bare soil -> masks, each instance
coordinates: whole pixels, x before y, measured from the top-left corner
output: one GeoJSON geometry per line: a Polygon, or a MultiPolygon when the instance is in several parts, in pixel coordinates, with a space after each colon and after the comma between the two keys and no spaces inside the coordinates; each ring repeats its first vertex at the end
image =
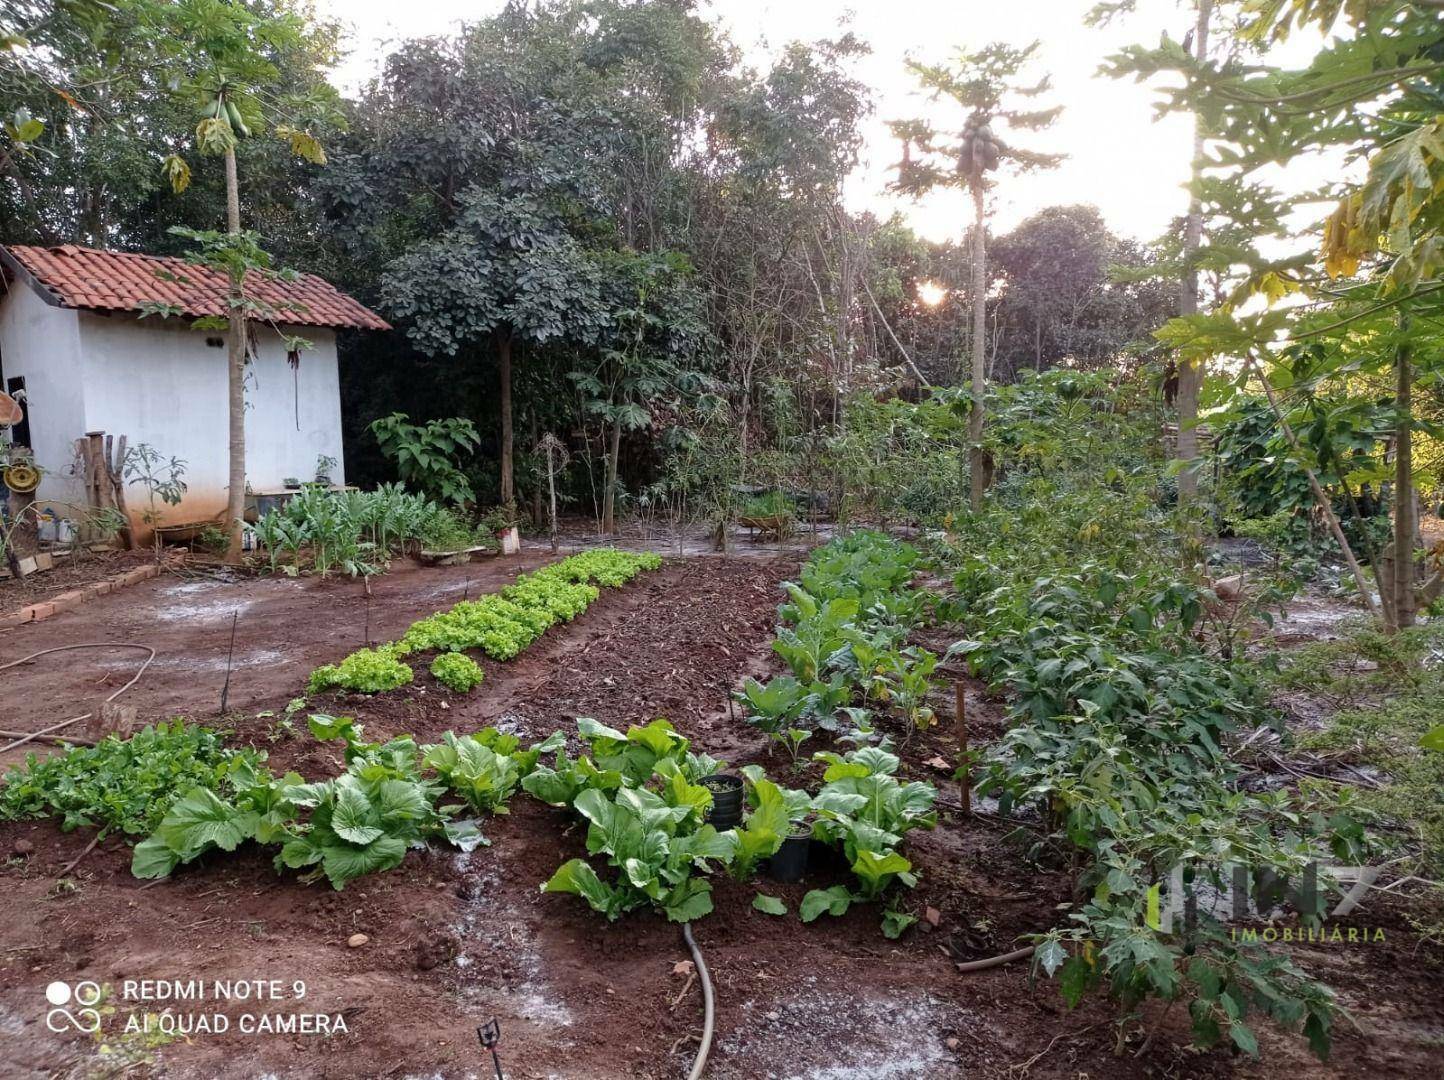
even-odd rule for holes
{"type": "MultiPolygon", "coordinates": [[[[44,822],[0,825],[0,1006],[4,1077],[119,1075],[185,1077],[458,1077],[491,1075],[474,1028],[495,1016],[508,1078],[685,1077],[700,1029],[701,997],[677,926],[645,913],[608,925],[576,899],[537,892],[559,862],[583,851],[583,834],[560,813],[523,796],[485,827],[492,844],[465,855],[438,847],[412,853],[400,870],[358,881],[340,893],[278,874],[258,850],[208,859],[151,888],[129,876],[129,847],[106,840],[61,884],[56,875],[91,839],[44,822]],[[125,1018],[146,1011],[122,997],[125,979],[206,980],[207,1000],[176,1005],[176,1014],[228,1016],[231,1030],[171,1039],[123,1035],[125,1018]],[[112,987],[101,1038],[47,1028],[44,989],[53,981],[92,980],[112,987]],[[346,1034],[242,1034],[242,1014],[342,1016],[346,1034]],[[213,980],[280,979],[286,1000],[215,1003],[213,980]]],[[[1386,927],[1385,944],[1297,948],[1298,962],[1327,976],[1355,1017],[1339,1025],[1332,1064],[1316,1064],[1299,1041],[1261,1025],[1264,1061],[1188,1048],[1186,1016],[1149,1007],[1147,1029],[1160,1029],[1144,1057],[1113,1057],[1112,1009],[1097,1000],[1069,1013],[1050,983],[1030,984],[1025,963],[964,976],[953,963],[1013,949],[1020,934],[1048,929],[1068,895],[1065,868],[1030,861],[1031,831],[980,813],[963,820],[944,763],[956,753],[949,722],[904,746],[904,773],[938,783],[946,807],[939,827],[908,842],[924,878],[909,903],[939,916],[890,943],[868,907],[803,926],[794,915],[804,891],[842,879],[824,866],[800,886],[715,881],[716,912],[694,927],[716,985],[719,1015],[709,1077],[859,1080],[947,1077],[1438,1077],[1444,1033],[1442,966],[1387,906],[1370,904],[1368,922],[1386,927]],[[783,898],[793,915],[769,918],[749,906],[758,889],[783,898]]],[[[496,722],[536,738],[585,714],[619,726],[666,716],[701,748],[739,765],[758,760],[790,785],[802,783],[726,705],[729,688],[779,669],[769,649],[781,581],[796,571],[797,553],[752,550],[737,558],[685,556],[617,591],[507,664],[485,663],[486,681],[471,697],[451,695],[418,666],[416,684],[392,695],[318,697],[310,707],[355,715],[375,738],[409,731],[424,739],[496,722]]],[[[553,556],[529,544],[521,556],[443,569],[398,566],[366,590],[356,582],[266,578],[228,583],[165,576],[43,623],[0,634],[0,664],[54,645],[104,640],[144,642],[159,650],[156,662],[126,699],[150,719],[179,715],[220,724],[270,753],[273,765],[320,778],[340,767],[337,751],[280,722],[314,666],[372,641],[397,637],[414,618],[502,584],[553,556]],[[227,717],[216,718],[229,655],[234,660],[227,717]]],[[[100,700],[135,670],[128,654],[68,653],[4,672],[0,699],[7,726],[31,729],[100,700]]],[[[1000,734],[1002,705],[968,684],[969,731],[976,746],[1000,734]]],[[[951,717],[951,691],[937,711],[951,717]]]]}
{"type": "Polygon", "coordinates": [[[75,552],[56,556],[52,569],[32,573],[23,578],[0,577],[0,615],[5,615],[32,604],[46,601],[60,593],[105,580],[152,560],[155,556],[149,551],[91,551],[80,549],[75,552]]]}

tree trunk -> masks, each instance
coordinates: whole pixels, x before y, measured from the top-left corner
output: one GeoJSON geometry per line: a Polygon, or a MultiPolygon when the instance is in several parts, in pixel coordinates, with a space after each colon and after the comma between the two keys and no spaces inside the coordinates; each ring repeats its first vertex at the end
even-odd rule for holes
{"type": "Polygon", "coordinates": [[[1415,492],[1412,475],[1412,382],[1411,346],[1407,339],[1409,320],[1405,315],[1398,324],[1402,339],[1396,349],[1396,413],[1394,499],[1395,503],[1393,551],[1391,582],[1379,582],[1381,590],[1389,587],[1392,596],[1394,630],[1416,625],[1414,546],[1417,528],[1415,492]]]}
{"type": "Polygon", "coordinates": [[[503,506],[510,506],[515,499],[513,467],[514,452],[512,402],[512,337],[509,328],[497,332],[496,338],[499,374],[499,388],[501,435],[500,462],[500,499],[503,506]]]}
{"type": "Polygon", "coordinates": [[[603,534],[609,536],[615,534],[615,503],[618,480],[620,447],[622,428],[620,420],[614,420],[611,427],[609,451],[607,461],[601,530],[603,534]]]}
{"type": "MultiPolygon", "coordinates": [[[[227,345],[229,449],[228,492],[226,518],[228,538],[226,561],[234,563],[241,560],[246,474],[245,417],[245,398],[244,393],[246,338],[245,317],[242,305],[244,280],[232,273],[228,287],[228,326],[227,345]]],[[[234,149],[227,149],[225,163],[228,232],[233,236],[241,232],[237,169],[234,149]]]]}
{"type": "MultiPolygon", "coordinates": [[[[1202,364],[1184,359],[1179,362],[1177,399],[1178,427],[1176,455],[1184,464],[1178,476],[1178,494],[1181,503],[1193,500],[1197,494],[1197,467],[1198,447],[1196,429],[1199,397],[1203,374],[1202,364]]],[[[1182,253],[1183,271],[1180,287],[1179,310],[1181,315],[1197,314],[1198,274],[1196,263],[1202,236],[1202,208],[1198,188],[1204,165],[1204,138],[1201,123],[1195,114],[1190,181],[1190,193],[1182,253]]],[[[1199,0],[1194,38],[1194,57],[1201,62],[1207,57],[1207,40],[1214,0],[1199,0]]]]}
{"type": "Polygon", "coordinates": [[[984,225],[985,210],[982,177],[978,174],[972,185],[975,217],[972,257],[972,341],[969,428],[970,502],[973,513],[980,512],[985,488],[983,458],[986,322],[986,247],[984,225]]]}
{"type": "Polygon", "coordinates": [[[1251,370],[1259,380],[1271,408],[1287,441],[1294,452],[1298,463],[1305,473],[1316,502],[1342,552],[1364,604],[1371,615],[1378,615],[1378,608],[1351,547],[1332,508],[1331,502],[1313,470],[1308,464],[1298,439],[1283,411],[1273,387],[1262,368],[1250,353],[1245,356],[1246,367],[1251,370]]]}

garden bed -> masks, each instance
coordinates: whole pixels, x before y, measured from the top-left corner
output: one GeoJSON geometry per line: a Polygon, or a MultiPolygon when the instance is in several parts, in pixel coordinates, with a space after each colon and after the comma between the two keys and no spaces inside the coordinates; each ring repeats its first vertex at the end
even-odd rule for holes
{"type": "MultiPolygon", "coordinates": [[[[130,875],[130,848],[108,839],[58,888],[55,876],[90,840],[47,823],[0,825],[0,856],[30,848],[0,868],[9,914],[0,930],[0,1024],[19,1034],[11,1060],[17,1076],[48,1075],[95,1063],[92,1039],[44,1030],[42,989],[52,980],[268,978],[308,983],[305,1011],[343,1017],[346,1035],[198,1035],[153,1046],[108,1035],[112,1050],[140,1061],[129,1075],[214,1076],[486,1075],[473,1028],[495,1015],[502,1024],[502,1059],[509,1077],[682,1077],[699,1027],[700,994],[674,966],[688,958],[676,926],[641,911],[610,925],[573,897],[537,894],[559,862],[583,852],[583,834],[562,812],[518,796],[510,814],[483,823],[492,845],[464,855],[438,845],[340,892],[279,875],[259,851],[203,859],[150,889],[130,875]]],[[[1377,948],[1295,953],[1323,967],[1363,1026],[1339,1025],[1333,1065],[1316,1064],[1297,1041],[1265,1028],[1267,1071],[1222,1049],[1200,1055],[1186,1048],[1186,1017],[1172,1017],[1145,1060],[1112,1058],[1111,1010],[1097,997],[1068,1013],[1051,984],[1028,985],[1026,964],[960,976],[952,963],[1009,950],[1020,934],[1047,930],[1067,892],[1064,868],[1034,865],[994,817],[956,818],[956,789],[937,762],[954,754],[948,720],[903,747],[903,775],[936,783],[945,813],[936,831],[910,834],[908,853],[923,874],[908,903],[938,913],[894,942],[882,938],[871,906],[802,926],[795,916],[803,892],[832,882],[824,872],[791,886],[715,879],[715,912],[695,925],[719,994],[711,1077],[1005,1077],[1042,1052],[1025,1075],[1334,1076],[1432,1076],[1442,987],[1402,931],[1377,948]],[[789,917],[767,917],[749,906],[759,888],[788,902],[789,917]]],[[[701,749],[740,765],[756,761],[786,785],[803,783],[727,705],[728,689],[784,670],[770,650],[782,580],[796,573],[797,559],[679,559],[602,596],[573,623],[553,628],[511,662],[481,660],[487,679],[472,695],[452,695],[419,669],[414,684],[386,695],[322,694],[311,706],[357,717],[372,739],[409,731],[422,740],[496,723],[537,739],[586,715],[619,727],[665,715],[701,749]]],[[[521,558],[426,570],[403,565],[373,583],[369,605],[360,583],[285,579],[223,583],[161,579],[15,634],[0,644],[0,662],[60,643],[111,638],[155,645],[158,661],[128,697],[147,716],[215,717],[234,612],[239,612],[231,693],[237,740],[269,751],[272,767],[319,779],[340,767],[340,749],[282,718],[312,669],[361,645],[368,606],[372,641],[394,639],[417,617],[499,587],[553,557],[530,547],[521,558]]],[[[128,658],[79,654],[7,673],[7,706],[19,725],[38,727],[61,703],[87,705],[128,677],[128,658]]],[[[1001,733],[1001,707],[969,683],[970,732],[983,744],[1001,733]]],[[[1391,919],[1385,905],[1370,906],[1370,923],[1391,919]]],[[[932,704],[948,718],[950,686],[932,704]]],[[[257,1008],[226,1005],[230,1017],[257,1008]]]]}
{"type": "Polygon", "coordinates": [[[154,561],[154,552],[148,549],[137,551],[92,551],[81,549],[78,553],[55,556],[50,569],[33,573],[19,579],[7,575],[0,578],[0,616],[10,614],[32,604],[43,602],[59,594],[111,579],[131,569],[154,561]]]}

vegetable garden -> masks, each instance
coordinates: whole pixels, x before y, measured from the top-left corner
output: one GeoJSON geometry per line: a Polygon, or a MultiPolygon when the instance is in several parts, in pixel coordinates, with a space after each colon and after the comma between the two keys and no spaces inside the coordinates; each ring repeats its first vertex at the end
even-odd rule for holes
{"type": "MultiPolygon", "coordinates": [[[[326,81],[340,32],[305,4],[24,2],[0,20],[0,241],[200,246],[190,257],[225,277],[235,317],[189,328],[227,335],[235,401],[245,406],[247,281],[274,270],[262,244],[321,268],[395,325],[391,337],[341,341],[347,482],[333,488],[334,460],[213,529],[213,555],[154,552],[154,574],[0,629],[0,1024],[14,1076],[747,1078],[1439,1077],[1444,1056],[1444,337],[1440,337],[1444,34],[1437,2],[1190,2],[1186,38],[1110,50],[1101,71],[1194,125],[1177,219],[1152,243],[1117,235],[1091,206],[1046,207],[1006,231],[995,218],[1035,172],[1061,166],[1040,45],[972,43],[942,63],[907,62],[922,116],[888,120],[890,196],[966,195],[973,219],[947,243],[847,206],[875,96],[857,74],[866,45],[850,32],[743,63],[718,16],[664,0],[518,3],[442,36],[392,44],[377,77],[346,102],[326,81]],[[1277,190],[1259,178],[1310,166],[1321,151],[1346,165],[1306,191],[1277,190]],[[154,156],[170,194],[95,171],[154,156]],[[101,154],[67,110],[115,120],[101,154]]],[[[185,492],[185,463],[140,443],[150,518],[185,492]]],[[[1087,27],[1137,27],[1140,5],[1102,3],[1087,27]]],[[[3,545],[18,585],[19,520],[4,519],[3,545]]]]}

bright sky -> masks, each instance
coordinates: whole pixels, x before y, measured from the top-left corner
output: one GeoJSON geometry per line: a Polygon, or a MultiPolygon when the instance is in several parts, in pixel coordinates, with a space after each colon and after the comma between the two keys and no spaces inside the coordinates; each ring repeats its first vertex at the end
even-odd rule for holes
{"type": "MultiPolygon", "coordinates": [[[[1092,0],[707,0],[752,64],[764,66],[769,53],[790,41],[833,36],[843,20],[874,52],[857,64],[856,75],[875,90],[877,110],[866,126],[864,161],[848,187],[849,205],[885,216],[898,208],[919,233],[936,240],[959,238],[971,213],[961,192],[937,193],[917,204],[884,191],[899,150],[887,131],[886,120],[921,115],[938,108],[916,92],[904,60],[940,61],[961,48],[974,48],[998,39],[1018,46],[1039,38],[1038,68],[1053,75],[1052,102],[1067,106],[1053,128],[1018,143],[1069,155],[1058,169],[1021,178],[995,193],[995,229],[1005,230],[1038,209],[1059,203],[1097,204],[1114,231],[1141,239],[1157,237],[1184,208],[1192,127],[1183,116],[1153,121],[1151,93],[1132,82],[1096,76],[1100,61],[1126,43],[1156,42],[1163,31],[1179,41],[1191,24],[1189,5],[1170,0],[1139,0],[1137,13],[1103,30],[1088,29],[1081,22],[1092,0]]],[[[353,28],[352,52],[336,76],[343,88],[354,88],[373,74],[389,40],[447,32],[464,19],[476,19],[503,6],[500,0],[413,0],[400,7],[392,0],[317,0],[318,8],[353,28]]]]}

